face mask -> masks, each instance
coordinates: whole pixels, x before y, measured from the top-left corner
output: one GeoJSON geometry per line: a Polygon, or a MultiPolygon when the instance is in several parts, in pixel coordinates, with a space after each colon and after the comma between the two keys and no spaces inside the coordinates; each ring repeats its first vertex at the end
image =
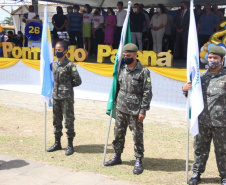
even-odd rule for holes
{"type": "Polygon", "coordinates": [[[161,9],[159,8],[155,9],[158,11],[156,12],[161,12],[161,9]]]}
{"type": "Polygon", "coordinates": [[[133,12],[136,13],[137,12],[137,8],[133,8],[133,12]]]}
{"type": "Polygon", "coordinates": [[[58,58],[62,58],[64,55],[64,53],[62,52],[56,52],[56,57],[58,58]]]}
{"type": "Polygon", "coordinates": [[[87,12],[87,8],[84,8],[84,12],[87,12]]]}
{"type": "Polygon", "coordinates": [[[181,10],[184,10],[184,8],[185,7],[181,6],[181,10]]]}
{"type": "Polygon", "coordinates": [[[109,13],[108,16],[109,14],[109,16],[113,14],[109,13]]]}
{"type": "Polygon", "coordinates": [[[129,65],[133,63],[134,60],[133,57],[131,58],[124,58],[124,60],[125,64],[129,65]]]}
{"type": "Polygon", "coordinates": [[[208,65],[211,69],[215,69],[221,65],[222,65],[222,61],[218,61],[216,62],[212,61],[208,61],[207,63],[208,65]]]}
{"type": "Polygon", "coordinates": [[[74,13],[77,13],[79,11],[76,9],[75,8],[74,13]]]}

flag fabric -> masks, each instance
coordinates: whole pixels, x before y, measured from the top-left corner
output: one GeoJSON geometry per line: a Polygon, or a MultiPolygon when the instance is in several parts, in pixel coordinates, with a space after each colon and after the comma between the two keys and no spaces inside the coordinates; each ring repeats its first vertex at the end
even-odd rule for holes
{"type": "Polygon", "coordinates": [[[107,105],[107,110],[106,112],[109,116],[112,110],[112,117],[115,118],[115,114],[116,110],[114,102],[115,102],[117,90],[117,84],[118,72],[120,68],[122,59],[123,50],[123,46],[127,44],[127,43],[131,43],[131,38],[130,23],[129,19],[130,13],[131,4],[129,1],[128,5],[127,14],[123,25],[119,47],[116,55],[115,60],[113,72],[113,80],[109,97],[107,105]]]}
{"type": "Polygon", "coordinates": [[[189,32],[188,39],[187,60],[187,81],[192,81],[192,88],[190,91],[190,97],[188,101],[190,105],[190,116],[191,124],[190,128],[191,132],[194,136],[198,134],[199,133],[198,118],[199,115],[202,111],[204,107],[202,90],[201,83],[199,68],[199,52],[196,27],[194,12],[193,9],[193,0],[191,0],[190,7],[190,19],[189,32]]]}
{"type": "Polygon", "coordinates": [[[51,106],[51,102],[53,85],[53,77],[51,68],[53,60],[53,53],[52,48],[51,37],[48,19],[47,10],[47,6],[45,6],[44,11],[44,17],[42,34],[41,47],[41,52],[40,71],[41,89],[41,94],[45,102],[49,104],[49,106],[51,106]]]}

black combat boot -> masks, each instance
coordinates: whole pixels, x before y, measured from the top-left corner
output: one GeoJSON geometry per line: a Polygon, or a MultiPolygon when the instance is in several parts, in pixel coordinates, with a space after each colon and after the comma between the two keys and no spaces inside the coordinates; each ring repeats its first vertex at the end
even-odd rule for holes
{"type": "Polygon", "coordinates": [[[74,153],[73,142],[73,138],[68,138],[68,144],[65,154],[67,156],[72,155],[74,153]]]}
{"type": "Polygon", "coordinates": [[[226,178],[222,178],[222,179],[221,182],[222,180],[222,185],[226,185],[226,178]]]}
{"type": "Polygon", "coordinates": [[[142,161],[140,157],[137,157],[136,160],[135,165],[133,171],[133,173],[138,175],[142,173],[143,172],[143,168],[142,161]]]}
{"type": "Polygon", "coordinates": [[[59,138],[55,137],[55,144],[49,148],[48,147],[47,152],[53,152],[59,150],[61,150],[62,149],[60,140],[60,136],[59,138]]]}
{"type": "Polygon", "coordinates": [[[111,159],[107,162],[103,165],[105,166],[112,166],[122,164],[121,155],[121,153],[115,153],[112,159],[111,159]]]}
{"type": "Polygon", "coordinates": [[[194,172],[191,178],[192,179],[190,179],[188,184],[191,185],[196,185],[200,182],[201,178],[200,179],[201,174],[197,172],[194,172]]]}

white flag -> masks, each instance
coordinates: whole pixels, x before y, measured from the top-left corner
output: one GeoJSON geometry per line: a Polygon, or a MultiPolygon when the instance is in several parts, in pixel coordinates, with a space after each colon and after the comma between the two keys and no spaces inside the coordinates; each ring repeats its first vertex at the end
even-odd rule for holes
{"type": "Polygon", "coordinates": [[[198,118],[199,115],[202,111],[204,107],[203,101],[203,97],[201,84],[199,68],[199,52],[196,27],[194,12],[193,9],[193,0],[191,0],[190,7],[190,19],[189,32],[188,39],[187,60],[187,81],[192,81],[192,88],[190,94],[190,106],[191,110],[190,112],[191,126],[190,128],[191,132],[194,136],[198,134],[199,133],[198,118]]]}

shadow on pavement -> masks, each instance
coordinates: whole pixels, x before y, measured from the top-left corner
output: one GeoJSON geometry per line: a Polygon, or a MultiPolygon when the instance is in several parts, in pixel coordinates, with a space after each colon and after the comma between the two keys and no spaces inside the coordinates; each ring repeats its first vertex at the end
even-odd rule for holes
{"type": "MultiPolygon", "coordinates": [[[[165,171],[170,172],[181,171],[185,171],[186,164],[186,160],[178,159],[172,159],[154,158],[144,158],[143,161],[143,165],[145,170],[154,171],[165,171]]],[[[134,166],[135,162],[135,160],[130,160],[132,161],[123,161],[123,164],[127,165],[134,166]]],[[[193,161],[189,161],[190,164],[193,161]]],[[[190,166],[189,164],[189,168],[190,170],[190,166]]]]}
{"type": "Polygon", "coordinates": [[[0,160],[0,170],[7,170],[15,168],[19,168],[29,165],[29,163],[25,162],[27,161],[21,160],[12,160],[7,162],[5,161],[0,160]]]}
{"type": "MultiPolygon", "coordinates": [[[[80,153],[103,153],[104,151],[104,145],[100,144],[94,144],[92,145],[79,145],[74,147],[75,152],[80,153]]],[[[107,153],[114,153],[114,150],[112,149],[107,149],[107,153]]]]}

